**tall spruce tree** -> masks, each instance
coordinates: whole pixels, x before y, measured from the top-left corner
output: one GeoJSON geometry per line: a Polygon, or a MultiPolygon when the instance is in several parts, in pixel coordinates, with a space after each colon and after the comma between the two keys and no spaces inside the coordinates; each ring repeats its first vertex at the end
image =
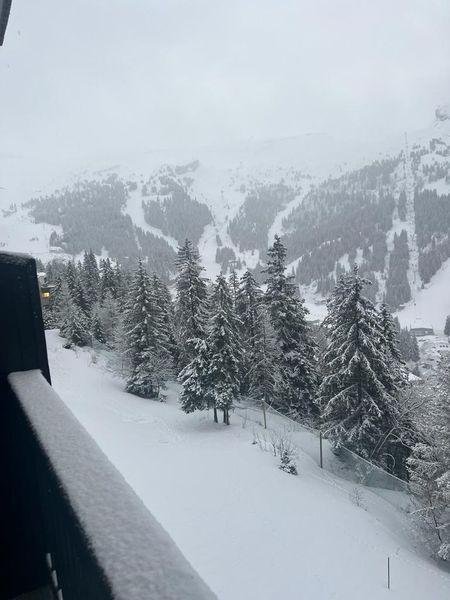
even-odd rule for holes
{"type": "Polygon", "coordinates": [[[101,303],[97,303],[94,308],[97,313],[106,342],[110,347],[114,347],[114,337],[117,324],[120,318],[120,314],[118,304],[110,291],[106,291],[101,303]]]}
{"type": "Polygon", "coordinates": [[[278,380],[276,386],[277,403],[283,411],[305,418],[314,418],[317,414],[317,406],[315,402],[318,381],[315,358],[315,345],[312,338],[310,328],[306,320],[308,312],[300,298],[296,287],[291,276],[287,276],[285,272],[286,250],[279,237],[275,236],[274,244],[268,251],[267,269],[265,269],[267,286],[266,299],[270,319],[277,341],[278,380]]]}
{"type": "Polygon", "coordinates": [[[99,298],[100,276],[96,258],[92,250],[84,253],[82,273],[82,283],[84,288],[86,301],[90,310],[92,308],[99,298]]]}
{"type": "Polygon", "coordinates": [[[64,274],[63,273],[63,278],[66,282],[70,293],[72,298],[75,298],[77,285],[78,276],[76,267],[73,261],[69,261],[66,266],[64,274]]]}
{"type": "Polygon", "coordinates": [[[110,293],[115,300],[117,297],[117,289],[115,273],[109,258],[101,259],[100,266],[100,285],[99,287],[100,299],[103,300],[106,294],[110,293]]]}
{"type": "Polygon", "coordinates": [[[395,378],[398,385],[403,386],[407,384],[407,373],[405,365],[399,346],[399,334],[397,326],[387,305],[384,302],[380,307],[380,318],[381,336],[380,341],[386,354],[386,361],[390,367],[390,371],[395,378]]]}
{"type": "Polygon", "coordinates": [[[183,246],[179,247],[176,265],[177,269],[176,286],[175,319],[180,354],[178,364],[180,368],[184,368],[196,354],[194,348],[197,340],[205,338],[207,286],[201,275],[203,270],[197,248],[193,246],[192,241],[186,240],[183,246]]]}
{"type": "Polygon", "coordinates": [[[341,276],[331,297],[328,302],[328,314],[324,322],[328,335],[329,344],[323,358],[324,374],[319,394],[322,411],[323,427],[336,447],[345,446],[365,457],[383,462],[384,443],[387,432],[394,431],[399,422],[398,385],[385,351],[387,343],[383,336],[379,316],[372,302],[363,296],[363,289],[369,282],[359,276],[357,265],[351,274],[341,276]]]}
{"type": "Polygon", "coordinates": [[[447,354],[440,361],[436,378],[430,387],[430,396],[425,413],[421,415],[420,426],[423,433],[423,441],[415,445],[412,453],[408,460],[408,464],[410,476],[410,488],[421,504],[421,508],[418,513],[432,532],[437,555],[444,560],[450,561],[450,358],[447,354]]]}
{"type": "Polygon", "coordinates": [[[446,318],[444,330],[444,333],[445,335],[450,337],[450,316],[449,314],[446,318]]]}
{"type": "Polygon", "coordinates": [[[85,314],[76,303],[73,298],[67,283],[64,279],[61,284],[55,309],[58,315],[58,319],[60,326],[60,334],[67,339],[68,345],[84,346],[88,344],[90,339],[89,328],[89,324],[85,314]]]}
{"type": "Polygon", "coordinates": [[[226,279],[220,274],[217,278],[212,301],[212,312],[209,325],[209,332],[207,343],[210,355],[208,379],[210,383],[211,395],[214,411],[214,419],[217,423],[217,409],[222,410],[224,423],[229,424],[229,411],[239,394],[240,385],[239,376],[240,371],[239,366],[240,349],[239,332],[239,322],[235,314],[232,298],[226,279]]]}
{"type": "Polygon", "coordinates": [[[239,292],[239,278],[237,273],[234,267],[235,263],[234,262],[231,268],[230,274],[228,279],[229,287],[234,307],[235,306],[237,301],[237,297],[239,292]]]}
{"type": "Polygon", "coordinates": [[[263,333],[263,314],[264,308],[262,291],[253,276],[251,272],[247,270],[241,278],[236,294],[235,307],[236,313],[240,320],[240,335],[243,348],[241,364],[241,393],[245,395],[250,393],[256,375],[254,367],[257,360],[256,354],[260,351],[261,340],[263,333]]]}
{"type": "Polygon", "coordinates": [[[275,391],[279,381],[277,365],[276,342],[275,336],[266,309],[259,314],[260,325],[260,334],[255,338],[255,342],[251,354],[251,362],[249,365],[249,386],[248,395],[256,401],[263,408],[264,424],[266,428],[266,408],[271,405],[275,396],[275,391]]]}
{"type": "Polygon", "coordinates": [[[129,374],[127,379],[126,390],[137,395],[145,397],[153,397],[158,396],[161,383],[161,373],[166,373],[170,361],[163,336],[160,317],[160,311],[157,307],[151,286],[150,278],[146,271],[141,258],[132,282],[124,316],[125,328],[127,361],[129,365],[129,374]]]}
{"type": "Polygon", "coordinates": [[[206,340],[197,337],[194,346],[194,356],[190,363],[179,373],[179,380],[182,385],[182,391],[180,397],[181,409],[187,413],[197,410],[203,410],[210,407],[212,401],[211,394],[210,369],[209,349],[206,340]]]}
{"type": "Polygon", "coordinates": [[[170,292],[166,284],[155,274],[152,275],[152,288],[155,307],[159,312],[158,318],[159,320],[159,328],[161,332],[161,341],[172,357],[174,362],[177,363],[178,354],[178,350],[175,337],[174,324],[174,307],[170,292]]]}

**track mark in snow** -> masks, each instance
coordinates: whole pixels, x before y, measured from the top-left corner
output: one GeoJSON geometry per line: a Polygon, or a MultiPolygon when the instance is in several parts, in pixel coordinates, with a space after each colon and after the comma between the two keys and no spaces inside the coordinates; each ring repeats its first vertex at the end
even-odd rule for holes
{"type": "Polygon", "coordinates": [[[283,231],[283,219],[289,216],[292,210],[294,209],[302,203],[305,197],[312,187],[312,183],[305,183],[300,194],[299,194],[285,206],[285,208],[278,213],[275,218],[273,223],[268,232],[268,246],[272,245],[275,235],[282,235],[283,231]]]}

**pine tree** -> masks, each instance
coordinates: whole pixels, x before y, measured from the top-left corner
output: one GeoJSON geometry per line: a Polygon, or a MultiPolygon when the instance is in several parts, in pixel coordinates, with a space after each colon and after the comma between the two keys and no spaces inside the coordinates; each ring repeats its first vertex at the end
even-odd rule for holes
{"type": "Polygon", "coordinates": [[[239,323],[234,311],[232,299],[228,285],[224,277],[219,275],[216,281],[213,298],[213,310],[209,326],[209,332],[207,343],[210,352],[209,377],[215,419],[217,423],[217,409],[223,410],[224,423],[229,424],[229,412],[234,400],[238,396],[240,387],[239,374],[239,366],[240,344],[238,335],[239,323]]]}
{"type": "Polygon", "coordinates": [[[420,353],[419,348],[415,334],[411,333],[410,334],[411,343],[410,356],[410,360],[417,362],[420,360],[420,353]]]}
{"type": "Polygon", "coordinates": [[[329,345],[323,358],[324,375],[320,390],[323,426],[336,448],[345,446],[366,458],[383,461],[382,454],[385,449],[386,433],[395,430],[399,423],[398,390],[396,374],[392,372],[385,350],[387,342],[384,338],[379,322],[379,316],[372,302],[363,296],[363,291],[368,281],[360,277],[356,265],[352,274],[341,277],[328,303],[328,314],[324,322],[328,332],[329,345]]]}
{"type": "Polygon", "coordinates": [[[260,322],[261,335],[255,337],[255,344],[252,350],[251,361],[249,367],[249,386],[248,395],[256,401],[262,406],[264,419],[264,425],[266,428],[266,408],[270,406],[275,396],[275,392],[279,379],[277,367],[276,340],[267,313],[264,309],[259,316],[260,322]]]}
{"type": "Polygon", "coordinates": [[[234,306],[236,306],[237,298],[239,291],[239,279],[236,271],[234,267],[232,267],[231,270],[228,280],[232,301],[234,306]]]}
{"type": "Polygon", "coordinates": [[[114,346],[114,341],[115,333],[118,322],[120,319],[120,315],[117,301],[114,298],[111,292],[107,290],[102,300],[101,304],[97,304],[94,308],[98,316],[107,345],[114,346]]]}
{"type": "Polygon", "coordinates": [[[113,269],[112,290],[114,297],[117,301],[119,307],[121,308],[124,306],[127,293],[127,289],[130,282],[130,273],[122,270],[120,264],[116,263],[113,269]]]}
{"type": "Polygon", "coordinates": [[[89,302],[86,296],[82,281],[80,276],[77,276],[75,283],[75,289],[73,295],[73,299],[75,303],[83,312],[86,316],[90,316],[90,307],[89,302]]]}
{"type": "Polygon", "coordinates": [[[386,354],[386,360],[389,365],[398,385],[401,386],[406,385],[407,381],[407,374],[403,358],[399,348],[398,335],[398,330],[396,324],[388,307],[384,302],[380,307],[380,316],[381,336],[380,340],[386,354]]]}
{"type": "Polygon", "coordinates": [[[56,310],[57,310],[61,336],[66,338],[69,346],[73,345],[82,346],[87,345],[89,341],[88,320],[83,312],[74,301],[70,292],[67,282],[63,281],[61,285],[61,289],[56,310]]]}
{"type": "Polygon", "coordinates": [[[107,340],[105,334],[103,330],[102,323],[97,309],[94,307],[92,314],[91,321],[91,329],[93,338],[101,344],[105,344],[107,340]]]}
{"type": "Polygon", "coordinates": [[[205,335],[206,306],[207,290],[206,285],[201,276],[203,269],[200,264],[199,252],[188,239],[184,245],[178,249],[178,253],[176,265],[178,272],[176,280],[175,320],[180,353],[179,358],[179,367],[182,368],[188,364],[195,355],[194,348],[197,338],[204,339],[205,335]]]}
{"type": "Polygon", "coordinates": [[[99,298],[100,290],[100,276],[96,258],[92,250],[89,250],[89,252],[85,252],[83,258],[82,281],[85,292],[86,302],[90,310],[92,308],[99,298]]]}
{"type": "Polygon", "coordinates": [[[268,357],[267,346],[265,337],[265,311],[263,293],[250,271],[246,271],[242,277],[236,295],[236,313],[240,321],[239,331],[243,349],[241,363],[241,393],[253,397],[260,395],[261,361],[273,371],[274,364],[269,365],[267,361],[268,357]]]}
{"type": "Polygon", "coordinates": [[[117,297],[117,292],[116,277],[112,266],[109,258],[107,258],[100,261],[100,299],[103,300],[106,294],[109,292],[115,300],[117,297]]]}
{"type": "Polygon", "coordinates": [[[449,314],[446,318],[444,330],[444,333],[445,335],[450,337],[450,316],[449,314]]]}
{"type": "Polygon", "coordinates": [[[77,271],[75,265],[71,260],[67,264],[64,275],[64,279],[67,283],[68,288],[72,298],[74,298],[76,294],[77,283],[78,277],[77,271]]]}
{"type": "Polygon", "coordinates": [[[172,357],[175,364],[178,357],[178,350],[175,337],[174,324],[174,308],[172,299],[168,288],[162,280],[155,274],[152,275],[152,289],[155,307],[159,312],[158,316],[160,335],[160,341],[168,351],[172,357]]]}
{"type": "Polygon", "coordinates": [[[197,338],[194,347],[194,357],[188,365],[183,369],[179,375],[179,380],[183,387],[180,397],[181,409],[187,413],[197,410],[203,410],[209,407],[211,398],[210,397],[211,387],[209,377],[209,350],[205,340],[197,338]]]}
{"type": "Polygon", "coordinates": [[[168,369],[169,357],[164,345],[161,341],[161,334],[159,312],[155,307],[155,302],[152,293],[150,279],[143,265],[142,260],[138,260],[138,267],[132,282],[124,316],[126,341],[126,352],[129,365],[129,374],[127,379],[126,390],[137,395],[145,397],[158,397],[161,381],[168,369]]]}
{"type": "Polygon", "coordinates": [[[291,276],[286,276],[285,271],[286,250],[279,237],[275,236],[274,245],[268,250],[268,262],[265,270],[267,287],[266,300],[271,323],[277,340],[278,352],[277,360],[279,377],[276,388],[277,402],[282,410],[306,418],[314,418],[318,412],[315,400],[318,381],[315,360],[315,345],[312,339],[310,328],[306,320],[307,310],[298,296],[297,290],[291,276]]]}
{"type": "Polygon", "coordinates": [[[449,356],[444,356],[439,365],[437,380],[431,388],[430,400],[425,413],[422,417],[421,425],[425,440],[415,445],[412,454],[408,460],[408,464],[410,475],[410,487],[413,493],[418,499],[422,506],[419,512],[427,526],[432,530],[435,541],[437,555],[444,560],[450,560],[450,363],[449,356]]]}
{"type": "Polygon", "coordinates": [[[77,267],[71,260],[67,265],[64,278],[67,283],[71,298],[76,305],[83,311],[86,316],[89,312],[89,307],[85,295],[81,278],[82,270],[81,266],[77,267]]]}

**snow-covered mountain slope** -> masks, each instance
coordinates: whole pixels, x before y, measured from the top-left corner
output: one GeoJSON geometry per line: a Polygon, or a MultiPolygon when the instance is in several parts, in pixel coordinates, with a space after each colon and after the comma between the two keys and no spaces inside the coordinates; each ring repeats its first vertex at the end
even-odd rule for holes
{"type": "Polygon", "coordinates": [[[66,176],[52,164],[7,157],[0,159],[0,243],[4,249],[27,251],[44,260],[60,255],[77,257],[88,245],[98,254],[133,264],[137,255],[153,257],[148,264],[166,278],[171,278],[176,247],[188,237],[198,244],[208,276],[212,277],[233,265],[240,273],[246,268],[259,270],[274,234],[280,234],[288,249],[289,264],[315,315],[323,313],[323,301],[340,272],[356,260],[373,284],[372,295],[378,302],[385,298],[393,309],[406,310],[408,324],[429,323],[441,330],[450,306],[445,300],[434,302],[433,324],[422,307],[431,296],[450,296],[450,284],[445,276],[450,252],[448,225],[450,218],[450,154],[450,119],[444,106],[439,108],[431,125],[421,131],[363,143],[353,140],[339,140],[325,134],[312,134],[262,142],[251,141],[219,147],[155,151],[105,160],[66,176]],[[22,206],[32,198],[42,198],[34,205],[22,206]],[[405,247],[410,254],[404,262],[405,247]]]}
{"type": "Polygon", "coordinates": [[[447,600],[450,594],[450,576],[427,558],[424,549],[417,544],[408,515],[366,488],[359,487],[322,470],[299,448],[297,461],[299,473],[297,477],[279,471],[277,461],[270,452],[263,452],[253,442],[255,433],[264,431],[232,414],[230,427],[215,424],[207,413],[183,414],[176,403],[177,386],[169,387],[165,404],[143,399],[123,392],[123,382],[105,370],[101,356],[96,361],[89,350],[65,350],[56,331],[49,331],[47,337],[50,365],[54,388],[175,541],[190,562],[221,600],[272,600],[285,599],[350,600],[390,598],[398,600],[447,600]],[[391,590],[386,590],[386,565],[388,555],[391,561],[391,590]]]}

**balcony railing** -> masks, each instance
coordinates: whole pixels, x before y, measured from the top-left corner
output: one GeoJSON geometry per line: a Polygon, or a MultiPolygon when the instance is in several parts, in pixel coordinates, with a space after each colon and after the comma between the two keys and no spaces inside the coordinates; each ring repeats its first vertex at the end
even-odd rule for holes
{"type": "Polygon", "coordinates": [[[11,598],[42,588],[48,588],[57,600],[208,600],[215,597],[184,557],[171,539],[51,387],[34,260],[28,257],[0,254],[0,445],[2,456],[0,467],[2,490],[0,494],[0,598],[11,598]]]}
{"type": "Polygon", "coordinates": [[[168,535],[148,511],[120,474],[101,451],[95,442],[79,423],[38,370],[10,374],[8,378],[14,397],[17,429],[21,431],[20,442],[27,448],[26,459],[28,463],[24,473],[30,473],[37,487],[28,495],[27,502],[37,504],[40,508],[37,524],[42,536],[42,550],[48,577],[55,592],[61,591],[60,596],[66,600],[98,600],[109,599],[132,600],[155,599],[212,599],[213,595],[187,562],[168,535]]]}

